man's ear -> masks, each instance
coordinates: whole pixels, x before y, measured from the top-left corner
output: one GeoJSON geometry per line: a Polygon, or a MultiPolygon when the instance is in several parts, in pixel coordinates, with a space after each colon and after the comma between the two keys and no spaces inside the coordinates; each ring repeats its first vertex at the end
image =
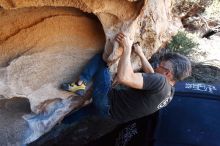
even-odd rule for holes
{"type": "Polygon", "coordinates": [[[171,71],[169,70],[170,71],[166,71],[165,74],[169,79],[173,79],[173,75],[171,71]]]}

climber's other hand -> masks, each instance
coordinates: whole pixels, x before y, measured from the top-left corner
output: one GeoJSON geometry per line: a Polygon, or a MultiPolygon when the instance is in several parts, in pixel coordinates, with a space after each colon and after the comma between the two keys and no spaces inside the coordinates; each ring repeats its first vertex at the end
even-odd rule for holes
{"type": "Polygon", "coordinates": [[[125,49],[126,48],[127,49],[131,49],[133,42],[133,40],[129,39],[130,38],[123,33],[121,32],[119,33],[118,33],[116,37],[116,41],[118,42],[121,47],[125,49]]]}

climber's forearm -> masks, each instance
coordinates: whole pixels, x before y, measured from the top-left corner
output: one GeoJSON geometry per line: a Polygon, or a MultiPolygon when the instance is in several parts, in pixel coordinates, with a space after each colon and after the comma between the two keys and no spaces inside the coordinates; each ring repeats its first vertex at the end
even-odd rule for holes
{"type": "Polygon", "coordinates": [[[127,80],[131,78],[132,74],[134,74],[130,59],[131,51],[130,47],[129,49],[128,47],[130,46],[125,46],[122,56],[120,58],[118,68],[117,75],[119,80],[123,80],[121,81],[127,80]]]}
{"type": "Polygon", "coordinates": [[[118,69],[117,74],[117,81],[122,84],[129,87],[138,89],[142,89],[143,87],[143,77],[141,73],[134,73],[131,63],[130,57],[131,55],[132,40],[131,40],[122,33],[119,33],[116,38],[116,42],[117,40],[122,48],[123,48],[123,52],[121,57],[119,61],[118,69]]]}
{"type": "Polygon", "coordinates": [[[149,62],[143,53],[141,53],[137,55],[140,57],[140,58],[142,66],[143,71],[147,73],[154,73],[154,70],[149,62]]]}

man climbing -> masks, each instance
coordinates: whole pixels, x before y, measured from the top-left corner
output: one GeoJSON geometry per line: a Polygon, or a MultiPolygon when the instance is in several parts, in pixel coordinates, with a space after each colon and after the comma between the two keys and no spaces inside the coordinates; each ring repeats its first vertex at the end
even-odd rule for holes
{"type": "Polygon", "coordinates": [[[123,53],[120,59],[116,79],[118,83],[129,88],[123,89],[115,89],[111,87],[111,83],[112,79],[107,65],[103,60],[101,54],[98,54],[93,57],[87,65],[81,74],[78,81],[76,83],[68,84],[63,84],[62,87],[65,90],[73,92],[77,94],[81,95],[85,94],[85,89],[87,84],[93,79],[93,92],[92,97],[94,106],[98,109],[99,115],[103,117],[110,118],[120,123],[125,122],[145,116],[153,113],[165,106],[171,101],[174,93],[174,84],[178,81],[183,79],[187,77],[191,74],[191,64],[189,60],[185,57],[179,54],[173,53],[169,53],[160,58],[160,63],[158,67],[154,70],[146,58],[139,45],[135,44],[132,46],[133,42],[122,33],[120,33],[116,36],[116,40],[120,45],[123,49],[123,53]],[[133,71],[131,64],[130,55],[131,57],[132,47],[136,54],[140,57],[141,62],[144,73],[137,72],[137,73],[133,71]]]}

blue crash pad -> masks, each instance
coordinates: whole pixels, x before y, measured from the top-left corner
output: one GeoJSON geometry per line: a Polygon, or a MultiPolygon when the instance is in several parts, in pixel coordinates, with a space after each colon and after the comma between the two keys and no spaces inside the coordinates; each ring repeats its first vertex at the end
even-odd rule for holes
{"type": "Polygon", "coordinates": [[[159,118],[158,123],[155,134],[155,146],[216,146],[220,146],[220,85],[214,84],[190,83],[185,82],[181,82],[176,85],[176,89],[173,101],[166,108],[162,109],[159,113],[159,118]]]}

